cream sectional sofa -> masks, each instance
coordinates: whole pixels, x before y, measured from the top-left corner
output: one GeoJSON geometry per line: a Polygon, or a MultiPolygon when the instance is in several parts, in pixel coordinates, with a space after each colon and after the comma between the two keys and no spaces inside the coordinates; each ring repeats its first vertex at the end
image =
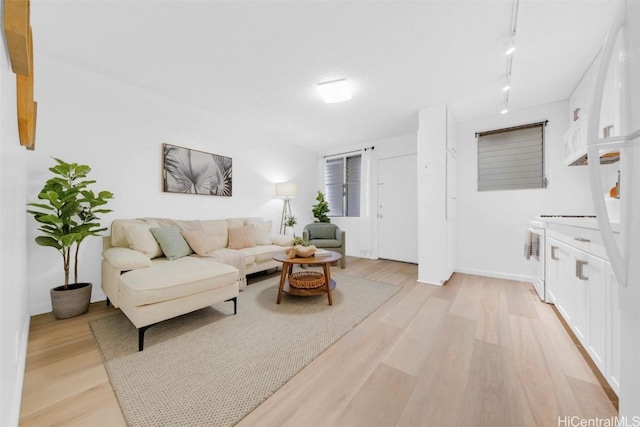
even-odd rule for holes
{"type": "Polygon", "coordinates": [[[176,220],[165,218],[146,218],[142,219],[117,219],[111,223],[111,235],[103,238],[102,287],[108,302],[119,308],[139,330],[139,350],[143,351],[145,330],[157,323],[223,301],[233,301],[235,315],[239,291],[246,286],[246,275],[274,268],[280,267],[280,263],[272,259],[273,255],[281,252],[291,244],[291,237],[271,234],[272,222],[257,218],[233,218],[221,220],[176,220]]]}

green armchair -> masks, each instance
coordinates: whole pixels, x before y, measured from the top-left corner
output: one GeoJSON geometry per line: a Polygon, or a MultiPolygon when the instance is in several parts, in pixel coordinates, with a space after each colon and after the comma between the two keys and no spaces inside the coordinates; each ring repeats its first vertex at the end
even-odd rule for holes
{"type": "Polygon", "coordinates": [[[340,261],[340,267],[344,269],[346,265],[345,249],[346,243],[344,231],[334,224],[328,223],[317,222],[305,226],[303,230],[303,239],[307,241],[310,245],[340,253],[342,257],[340,261]]]}

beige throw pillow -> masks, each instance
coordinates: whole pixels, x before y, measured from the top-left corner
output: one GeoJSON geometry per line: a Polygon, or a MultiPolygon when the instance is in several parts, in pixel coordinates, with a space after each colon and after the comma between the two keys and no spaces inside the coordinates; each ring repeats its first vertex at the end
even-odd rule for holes
{"type": "Polygon", "coordinates": [[[218,248],[221,238],[210,232],[206,232],[202,230],[183,230],[181,233],[195,253],[200,256],[204,256],[208,253],[218,248]]]}
{"type": "Polygon", "coordinates": [[[228,247],[231,249],[241,249],[256,246],[256,237],[255,228],[252,224],[247,226],[239,227],[232,227],[228,229],[229,237],[229,242],[228,247]]]}
{"type": "Polygon", "coordinates": [[[157,226],[155,223],[150,223],[148,224],[123,224],[122,228],[126,239],[131,249],[135,250],[144,254],[150,259],[162,256],[163,254],[162,250],[156,239],[154,237],[149,228],[157,226]]]}
{"type": "Polygon", "coordinates": [[[272,243],[271,238],[272,221],[270,220],[255,225],[255,241],[256,245],[269,245],[272,243]]]}

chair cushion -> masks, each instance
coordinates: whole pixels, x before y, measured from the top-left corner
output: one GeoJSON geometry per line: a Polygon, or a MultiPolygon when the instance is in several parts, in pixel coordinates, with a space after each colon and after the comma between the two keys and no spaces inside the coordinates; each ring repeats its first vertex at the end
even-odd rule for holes
{"type": "Polygon", "coordinates": [[[313,245],[317,247],[318,248],[340,248],[341,244],[338,240],[334,239],[311,239],[308,241],[309,245],[313,245]]]}
{"type": "Polygon", "coordinates": [[[336,235],[336,225],[328,223],[316,223],[308,226],[309,234],[309,239],[335,239],[336,235]]]}
{"type": "Polygon", "coordinates": [[[184,296],[191,295],[225,286],[238,280],[238,270],[232,266],[195,257],[191,256],[172,261],[161,258],[153,261],[151,267],[126,272],[119,277],[121,298],[126,298],[131,305],[139,306],[179,298],[184,296]]]}

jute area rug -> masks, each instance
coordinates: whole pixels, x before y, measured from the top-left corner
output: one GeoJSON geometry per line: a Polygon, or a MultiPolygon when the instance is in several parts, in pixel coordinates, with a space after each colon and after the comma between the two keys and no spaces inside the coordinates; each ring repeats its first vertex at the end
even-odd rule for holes
{"type": "Polygon", "coordinates": [[[250,285],[238,296],[238,314],[234,316],[231,302],[221,303],[156,325],[146,332],[144,352],[137,352],[137,330],[122,313],[91,322],[91,327],[104,361],[110,380],[128,424],[134,426],[232,426],[238,422],[315,358],[397,292],[399,287],[342,274],[334,274],[337,285],[333,293],[333,306],[329,306],[326,295],[299,297],[284,294],[280,305],[276,304],[279,277],[273,277],[250,285]]]}

